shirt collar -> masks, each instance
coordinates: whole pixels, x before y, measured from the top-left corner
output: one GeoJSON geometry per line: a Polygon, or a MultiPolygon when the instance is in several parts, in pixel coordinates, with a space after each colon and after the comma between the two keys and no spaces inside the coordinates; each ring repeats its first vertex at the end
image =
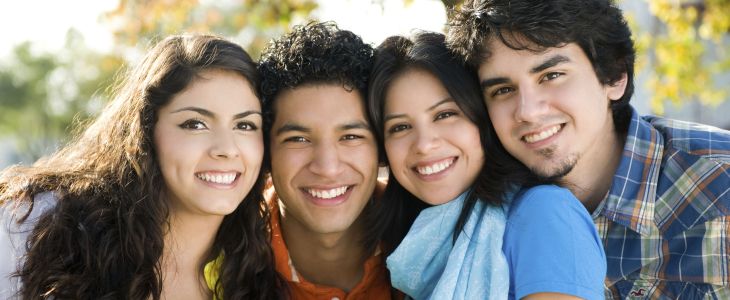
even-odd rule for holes
{"type": "Polygon", "coordinates": [[[651,124],[641,118],[635,109],[631,108],[632,114],[621,161],[614,175],[612,184],[608,194],[594,215],[599,214],[614,222],[627,227],[642,235],[648,235],[659,232],[654,220],[657,183],[663,154],[663,137],[651,124]]]}
{"type": "MultiPolygon", "coordinates": [[[[318,285],[309,282],[304,278],[299,275],[292,261],[281,230],[281,221],[278,195],[273,187],[269,185],[264,191],[264,198],[266,201],[270,212],[271,240],[272,248],[274,256],[276,270],[288,281],[310,286],[313,288],[318,285]]],[[[384,269],[381,254],[381,245],[379,244],[376,248],[374,253],[364,262],[364,272],[363,279],[357,286],[365,284],[372,285],[371,281],[377,279],[379,269],[384,269]]]]}

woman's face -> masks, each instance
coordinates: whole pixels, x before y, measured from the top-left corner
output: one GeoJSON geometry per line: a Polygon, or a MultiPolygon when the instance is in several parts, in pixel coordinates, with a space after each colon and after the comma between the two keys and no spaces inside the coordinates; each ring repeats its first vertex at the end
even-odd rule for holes
{"type": "Polygon", "coordinates": [[[226,71],[212,70],[204,72],[185,89],[176,95],[158,111],[158,120],[155,126],[153,139],[172,215],[193,215],[222,217],[234,211],[251,189],[259,174],[264,152],[261,127],[262,119],[260,103],[248,81],[238,74],[226,71]]]}
{"type": "Polygon", "coordinates": [[[385,148],[392,172],[401,185],[421,200],[432,205],[443,204],[455,198],[470,187],[481,169],[484,159],[484,153],[481,147],[478,127],[468,119],[438,79],[428,72],[415,69],[402,74],[393,81],[386,94],[384,112],[385,148]]]}

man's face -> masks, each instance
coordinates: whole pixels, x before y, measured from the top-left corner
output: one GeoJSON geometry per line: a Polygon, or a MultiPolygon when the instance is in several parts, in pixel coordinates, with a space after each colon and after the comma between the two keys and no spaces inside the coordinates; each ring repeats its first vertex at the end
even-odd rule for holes
{"type": "Polygon", "coordinates": [[[563,178],[568,182],[574,182],[576,176],[588,174],[593,161],[606,158],[615,146],[613,119],[609,105],[611,100],[617,100],[624,94],[626,78],[613,85],[604,85],[599,82],[589,59],[577,44],[571,43],[559,48],[549,48],[542,52],[518,51],[509,48],[494,38],[488,45],[493,54],[480,65],[478,72],[487,108],[499,139],[510,153],[538,175],[545,178],[563,178]]]}
{"type": "Polygon", "coordinates": [[[279,196],[283,222],[319,234],[337,233],[346,231],[358,217],[369,200],[375,187],[378,167],[378,156],[376,142],[366,119],[362,97],[357,90],[349,91],[337,84],[303,86],[283,91],[277,97],[275,105],[276,113],[269,138],[271,143],[271,171],[274,186],[279,196]]]}

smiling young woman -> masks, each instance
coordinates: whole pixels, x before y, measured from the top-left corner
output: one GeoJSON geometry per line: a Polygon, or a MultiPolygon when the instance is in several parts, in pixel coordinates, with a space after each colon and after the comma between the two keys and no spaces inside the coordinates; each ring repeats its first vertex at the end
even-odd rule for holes
{"type": "Polygon", "coordinates": [[[150,50],[139,66],[126,76],[115,98],[83,133],[65,148],[29,167],[16,166],[4,171],[0,179],[2,279],[0,283],[0,293],[2,297],[73,299],[210,299],[274,299],[282,297],[281,281],[275,271],[267,232],[268,214],[263,208],[261,167],[263,152],[261,105],[255,88],[259,81],[255,64],[240,46],[220,38],[206,35],[185,35],[166,38],[150,50]],[[203,270],[213,261],[217,272],[212,276],[203,270]],[[214,260],[224,254],[225,260],[214,260]]]}

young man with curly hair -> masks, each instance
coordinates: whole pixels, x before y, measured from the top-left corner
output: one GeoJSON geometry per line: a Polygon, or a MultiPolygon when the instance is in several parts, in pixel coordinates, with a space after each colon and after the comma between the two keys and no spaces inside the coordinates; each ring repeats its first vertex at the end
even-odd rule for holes
{"type": "MultiPolygon", "coordinates": [[[[449,44],[477,70],[491,121],[503,146],[537,176],[557,181],[572,191],[590,212],[603,242],[607,258],[606,299],[730,299],[730,132],[707,126],[650,116],[640,116],[629,103],[633,90],[635,52],[630,31],[619,8],[608,0],[473,0],[465,3],[455,15],[449,34],[449,44]]],[[[553,282],[553,288],[560,289],[559,283],[553,282]]]]}
{"type": "Polygon", "coordinates": [[[277,270],[288,282],[292,299],[390,299],[392,290],[383,257],[379,253],[378,240],[365,223],[377,183],[378,163],[377,143],[365,111],[365,103],[368,78],[373,60],[373,48],[352,32],[338,29],[334,23],[310,23],[293,28],[292,32],[271,42],[263,52],[259,67],[262,78],[261,93],[264,103],[264,131],[268,152],[265,161],[269,163],[274,190],[269,190],[267,195],[272,212],[272,240],[277,270]]]}

